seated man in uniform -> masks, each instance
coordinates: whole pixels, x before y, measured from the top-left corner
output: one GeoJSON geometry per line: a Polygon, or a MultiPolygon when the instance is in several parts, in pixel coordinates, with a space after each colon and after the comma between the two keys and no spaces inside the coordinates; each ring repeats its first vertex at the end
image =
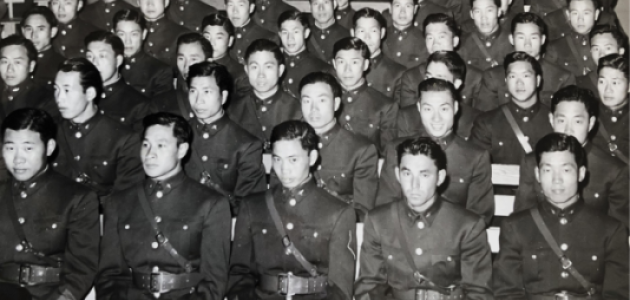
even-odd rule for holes
{"type": "Polygon", "coordinates": [[[495,109],[480,114],[474,122],[471,132],[470,140],[490,152],[493,164],[519,164],[526,154],[532,152],[532,145],[552,130],[548,121],[549,107],[539,101],[538,92],[542,77],[540,64],[536,59],[523,52],[514,52],[506,56],[504,65],[506,76],[506,82],[511,99],[508,103],[502,105],[495,109]]]}
{"type": "Polygon", "coordinates": [[[366,213],[374,207],[374,202],[378,185],[378,153],[376,147],[364,137],[356,135],[341,127],[338,123],[335,114],[339,109],[341,102],[341,87],[333,75],[322,72],[308,74],[300,83],[302,113],[306,122],[313,127],[320,140],[318,146],[321,159],[314,175],[319,185],[345,202],[352,204],[360,220],[362,220],[366,213]]]}
{"type": "Polygon", "coordinates": [[[395,82],[399,79],[406,68],[383,54],[381,50],[381,43],[386,34],[386,25],[385,20],[379,12],[370,8],[363,8],[355,13],[353,20],[353,27],[351,30],[351,35],[362,40],[368,47],[370,55],[370,67],[367,73],[366,78],[369,86],[382,93],[389,98],[393,98],[395,82]]]}
{"type": "Polygon", "coordinates": [[[256,8],[251,18],[260,26],[264,28],[268,31],[274,33],[278,32],[277,22],[281,14],[287,11],[296,10],[296,8],[288,3],[290,1],[280,0],[254,0],[256,8]]]}
{"type": "Polygon", "coordinates": [[[279,47],[274,43],[266,39],[260,39],[254,41],[246,50],[244,58],[246,63],[245,69],[247,73],[252,90],[232,99],[228,107],[228,117],[253,135],[265,143],[265,151],[271,150],[269,142],[273,127],[287,120],[301,119],[300,102],[282,89],[279,84],[280,77],[284,74],[284,66],[283,57],[279,47]]]}
{"type": "Polygon", "coordinates": [[[191,31],[187,28],[178,24],[165,15],[166,10],[171,0],[137,0],[141,12],[146,22],[148,33],[144,39],[144,44],[143,49],[146,53],[168,65],[174,66],[175,59],[176,41],[180,36],[191,31]]]}
{"type": "MultiPolygon", "coordinates": [[[[575,137],[583,147],[586,155],[586,167],[588,171],[588,180],[583,181],[581,185],[581,194],[586,204],[605,213],[628,225],[629,219],[629,206],[628,202],[630,197],[628,189],[629,174],[627,165],[595,146],[589,140],[589,136],[597,121],[598,99],[588,90],[579,88],[573,85],[564,88],[555,93],[552,101],[550,119],[554,132],[564,133],[575,137]]],[[[535,174],[536,160],[533,152],[524,157],[520,167],[519,185],[515,200],[514,211],[525,210],[535,206],[544,196],[539,184],[535,181],[535,174]]]]}
{"type": "Polygon", "coordinates": [[[330,64],[334,58],[335,54],[333,49],[336,42],[343,38],[349,37],[350,33],[348,29],[336,22],[335,13],[337,6],[337,2],[333,0],[309,0],[311,15],[311,37],[308,41],[307,47],[310,53],[315,55],[322,60],[330,64]]]}
{"type": "Polygon", "coordinates": [[[512,214],[502,222],[499,240],[500,244],[500,251],[494,262],[493,288],[495,299],[628,299],[629,284],[628,271],[628,229],[620,222],[597,210],[589,209],[579,192],[579,184],[586,178],[586,155],[579,142],[575,137],[553,132],[540,140],[536,146],[535,154],[537,165],[535,169],[536,180],[540,183],[545,199],[531,209],[512,214]]]}
{"type": "Polygon", "coordinates": [[[322,71],[334,74],[334,70],[331,65],[321,59],[315,54],[308,52],[306,44],[311,32],[307,14],[293,10],[281,14],[278,20],[279,34],[282,45],[282,51],[284,58],[285,72],[283,78],[282,87],[294,97],[299,98],[300,92],[299,85],[303,77],[310,73],[322,71]]]}
{"type": "Polygon", "coordinates": [[[124,67],[119,70],[127,83],[146,96],[150,98],[173,89],[173,75],[172,68],[167,64],[147,54],[143,49],[143,43],[147,36],[146,21],[136,10],[121,10],[113,17],[113,32],[124,42],[124,49],[125,63],[124,67]]]}
{"type": "MultiPolygon", "coordinates": [[[[510,40],[515,50],[525,52],[539,61],[542,71],[542,84],[539,94],[541,102],[547,105],[550,104],[553,93],[565,86],[575,84],[575,77],[572,73],[543,57],[543,48],[546,42],[546,26],[543,20],[538,15],[531,13],[519,13],[512,21],[510,40]]],[[[485,111],[497,108],[497,107],[510,101],[510,95],[506,88],[504,67],[500,65],[484,71],[482,87],[480,89],[479,95],[474,104],[475,108],[485,111]]]]}
{"type": "Polygon", "coordinates": [[[226,6],[227,16],[235,28],[236,34],[236,39],[233,46],[230,50],[230,56],[236,60],[242,65],[246,65],[244,57],[246,50],[252,42],[258,39],[267,39],[277,42],[277,36],[272,32],[265,29],[251,20],[252,15],[256,7],[254,0],[226,0],[226,6]]]}
{"type": "MultiPolygon", "coordinates": [[[[570,20],[573,15],[577,11],[571,9],[571,2],[575,0],[559,1],[538,0],[535,2],[559,3],[562,5],[555,10],[545,15],[543,14],[538,14],[545,17],[545,22],[550,28],[548,35],[551,41],[559,39],[572,34],[574,31],[570,20]]],[[[597,17],[594,23],[598,25],[605,25],[618,27],[623,34],[623,29],[615,11],[615,7],[611,7],[612,2],[617,2],[617,0],[597,0],[596,5],[599,12],[597,17]]]]}
{"type": "Polygon", "coordinates": [[[458,92],[453,84],[442,79],[432,78],[421,82],[418,88],[417,105],[402,109],[399,116],[406,115],[408,120],[414,120],[414,125],[420,129],[412,135],[401,135],[395,140],[387,145],[378,185],[377,205],[383,204],[395,201],[401,197],[402,193],[400,186],[396,180],[395,171],[397,160],[395,147],[405,140],[413,137],[428,136],[438,143],[444,150],[448,163],[446,168],[450,180],[442,186],[441,195],[449,202],[458,204],[483,217],[488,226],[494,213],[494,202],[492,189],[490,156],[487,151],[467,141],[455,133],[457,116],[461,106],[458,92]]]}
{"type": "Polygon", "coordinates": [[[0,293],[3,299],[19,300],[42,299],[69,300],[82,298],[91,288],[94,277],[98,269],[99,245],[98,201],[95,193],[56,172],[48,166],[47,160],[54,152],[56,145],[54,119],[44,111],[30,108],[15,110],[5,118],[2,124],[3,147],[2,154],[11,176],[10,180],[4,181],[0,185],[4,195],[0,199],[0,225],[3,229],[2,236],[3,245],[0,249],[0,276],[1,280],[0,293]]]}
{"type": "Polygon", "coordinates": [[[439,194],[439,187],[445,182],[447,175],[447,158],[439,144],[424,136],[406,140],[396,147],[397,159],[395,170],[397,180],[403,193],[393,202],[380,206],[369,212],[366,220],[360,258],[360,275],[355,287],[355,300],[385,299],[408,300],[421,299],[493,299],[490,287],[492,279],[491,255],[485,229],[486,225],[481,217],[456,204],[453,204],[439,194]]]}
{"type": "Polygon", "coordinates": [[[124,59],[124,45],[121,39],[113,33],[99,30],[91,33],[86,37],[85,42],[87,51],[86,57],[99,71],[103,84],[103,90],[102,99],[99,99],[99,109],[101,114],[104,114],[130,127],[141,129],[142,125],[141,122],[144,117],[149,114],[149,99],[129,85],[125,81],[118,70],[123,63],[124,59]]]}
{"type": "Polygon", "coordinates": [[[58,69],[65,59],[52,46],[52,40],[58,33],[58,22],[51,10],[47,7],[43,6],[35,6],[27,11],[22,18],[20,25],[22,36],[32,41],[33,44],[37,50],[37,65],[33,74],[33,78],[36,83],[41,84],[52,85],[58,69]]]}
{"type": "Polygon", "coordinates": [[[57,52],[66,58],[82,57],[86,54],[83,42],[85,37],[92,31],[99,30],[97,27],[85,21],[78,17],[78,13],[84,5],[84,0],[51,0],[50,5],[51,9],[55,16],[58,22],[58,34],[53,41],[53,46],[57,52]]]}
{"type": "MultiPolygon", "coordinates": [[[[591,48],[590,51],[592,60],[597,66],[599,63],[599,59],[610,54],[617,54],[624,55],[628,41],[626,37],[621,33],[617,27],[606,25],[598,25],[593,28],[589,34],[591,48]]],[[[597,70],[592,70],[586,74],[576,78],[577,85],[590,90],[597,95],[598,91],[597,87],[598,83],[598,75],[597,70]]]]}
{"type": "Polygon", "coordinates": [[[339,82],[342,88],[342,105],[339,114],[339,124],[346,129],[369,139],[371,143],[375,144],[380,154],[384,148],[396,135],[396,120],[399,106],[391,99],[369,86],[364,75],[370,66],[369,55],[369,48],[364,42],[357,38],[348,37],[340,40],[334,46],[335,57],[333,62],[339,82]]]}
{"type": "Polygon", "coordinates": [[[305,122],[292,120],[280,124],[273,128],[271,139],[273,151],[273,168],[281,184],[274,186],[270,190],[246,197],[241,204],[240,212],[236,224],[231,259],[228,299],[249,300],[262,299],[279,300],[294,297],[298,299],[328,299],[351,300],[355,269],[355,213],[352,207],[344,203],[317,186],[314,176],[309,171],[318,159],[318,138],[313,128],[305,122]]]}
{"type": "Polygon", "coordinates": [[[140,142],[136,133],[119,121],[99,113],[98,103],[103,92],[103,84],[98,69],[85,58],[68,59],[60,68],[55,81],[55,99],[62,118],[58,123],[57,141],[59,145],[58,152],[52,164],[56,171],[91,188],[100,196],[108,195],[113,191],[126,189],[144,177],[141,167],[141,163],[137,154],[140,149],[140,142]]]}
{"type": "Polygon", "coordinates": [[[86,22],[89,23],[102,30],[111,31],[114,27],[113,18],[120,10],[137,10],[138,8],[123,0],[97,0],[96,2],[86,5],[84,9],[79,13],[79,17],[86,22]]]}
{"type": "Polygon", "coordinates": [[[203,18],[206,16],[217,12],[217,8],[212,6],[205,2],[200,0],[174,0],[169,5],[166,13],[168,18],[175,23],[185,27],[193,32],[199,32],[203,30],[201,26],[203,18]]]}
{"type": "Polygon", "coordinates": [[[140,155],[147,178],[122,191],[114,193],[104,205],[104,226],[99,267],[99,275],[96,282],[96,292],[99,299],[156,299],[162,297],[168,299],[202,299],[207,300],[222,299],[228,279],[231,222],[228,201],[220,194],[187,177],[184,173],[182,161],[188,152],[192,136],[190,125],[181,117],[166,112],[147,116],[144,120],[143,144],[140,155]]]}
{"type": "Polygon", "coordinates": [[[265,172],[262,161],[262,153],[263,145],[261,141],[239,126],[226,115],[223,108],[229,97],[232,83],[231,77],[225,66],[208,62],[201,62],[190,67],[188,79],[189,92],[188,99],[195,117],[188,121],[192,128],[193,138],[190,157],[185,164],[185,171],[188,176],[216,190],[228,198],[233,215],[237,215],[240,199],[248,195],[266,190],[266,181],[265,172]]]}
{"type": "Polygon", "coordinates": [[[495,66],[502,64],[506,55],[513,51],[509,39],[509,28],[500,24],[499,19],[502,15],[501,4],[501,0],[470,0],[472,5],[470,13],[474,21],[475,29],[474,31],[464,34],[462,39],[460,53],[469,66],[470,65],[484,71],[495,66]]]}

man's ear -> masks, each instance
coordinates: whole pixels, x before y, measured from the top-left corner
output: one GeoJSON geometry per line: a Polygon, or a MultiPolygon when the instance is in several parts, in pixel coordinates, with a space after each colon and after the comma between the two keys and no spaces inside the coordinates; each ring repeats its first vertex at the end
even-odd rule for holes
{"type": "Polygon", "coordinates": [[[541,45],[544,45],[546,41],[546,35],[544,34],[542,34],[541,39],[541,45]]]}
{"type": "Polygon", "coordinates": [[[381,35],[380,33],[381,40],[385,38],[386,32],[386,28],[381,28],[381,35]]]}
{"type": "Polygon", "coordinates": [[[550,112],[548,116],[549,120],[550,123],[553,128],[554,121],[554,118],[553,113],[550,112]]]}
{"type": "Polygon", "coordinates": [[[419,8],[419,5],[414,5],[414,15],[418,12],[419,8]]]}
{"type": "Polygon", "coordinates": [[[278,70],[278,78],[282,77],[282,74],[283,76],[285,70],[285,66],[284,64],[280,64],[278,70]]]}
{"type": "Polygon", "coordinates": [[[304,31],[304,40],[306,41],[310,35],[311,31],[310,32],[310,28],[306,28],[304,31]]]}
{"type": "Polygon", "coordinates": [[[454,36],[453,39],[453,49],[455,49],[459,46],[460,38],[458,36],[454,36]]]}
{"type": "Polygon", "coordinates": [[[595,20],[596,22],[599,18],[601,12],[600,9],[596,9],[595,14],[595,20]]]}
{"type": "Polygon", "coordinates": [[[118,69],[124,62],[124,57],[121,53],[121,55],[117,55],[116,58],[116,65],[118,69]]]}
{"type": "Polygon", "coordinates": [[[471,8],[470,15],[471,19],[474,19],[473,14],[473,12],[471,8]]]}
{"type": "Polygon", "coordinates": [[[334,100],[334,109],[335,113],[340,107],[341,102],[341,98],[339,97],[335,97],[334,100]]]}
{"type": "Polygon", "coordinates": [[[88,87],[86,90],[86,94],[88,101],[92,102],[96,99],[97,95],[98,97],[96,89],[93,87],[88,87]]]}
{"type": "Polygon", "coordinates": [[[246,74],[249,75],[249,71],[247,65],[244,65],[243,67],[246,74]]]}
{"type": "Polygon", "coordinates": [[[51,30],[51,39],[55,37],[56,37],[56,36],[58,32],[58,27],[56,26],[54,27],[52,27],[51,30]]]}
{"type": "Polygon", "coordinates": [[[36,61],[31,61],[29,64],[29,73],[32,73],[35,69],[36,65],[36,61]]]}
{"type": "Polygon", "coordinates": [[[579,169],[578,180],[580,182],[582,182],[584,179],[586,175],[587,170],[585,166],[581,166],[579,169]]]}
{"type": "Polygon", "coordinates": [[[446,177],[446,170],[444,169],[438,171],[438,181],[437,186],[439,186],[445,181],[446,177]]]}
{"type": "Polygon", "coordinates": [[[81,11],[81,8],[82,10],[84,4],[83,1],[84,0],[78,0],[77,5],[77,12],[80,11],[81,11]]]}
{"type": "Polygon", "coordinates": [[[335,71],[337,67],[336,68],[336,63],[334,57],[332,60],[333,69],[334,67],[335,71]]]}
{"type": "Polygon", "coordinates": [[[596,123],[596,118],[595,116],[591,116],[589,119],[589,124],[588,131],[590,132],[594,127],[596,123]]]}
{"type": "Polygon", "coordinates": [[[249,11],[251,15],[255,10],[255,3],[251,3],[250,6],[250,8],[249,11]]]}
{"type": "Polygon", "coordinates": [[[542,80],[542,77],[539,75],[535,76],[537,77],[537,88],[540,88],[542,80]]]}
{"type": "Polygon", "coordinates": [[[568,7],[563,10],[565,17],[566,20],[570,20],[570,11],[568,7]]]}
{"type": "Polygon", "coordinates": [[[457,114],[459,110],[459,101],[455,101],[454,99],[454,106],[453,104],[454,111],[454,115],[458,115],[457,114]]]}
{"type": "Polygon", "coordinates": [[[318,151],[316,150],[311,150],[309,153],[309,166],[314,166],[317,161],[318,157],[318,151]]]}
{"type": "Polygon", "coordinates": [[[336,0],[333,0],[333,10],[336,10],[338,6],[338,4],[336,0]]]}
{"type": "Polygon", "coordinates": [[[400,183],[400,169],[397,165],[395,168],[395,176],[398,182],[400,183]]]}
{"type": "Polygon", "coordinates": [[[514,43],[513,34],[510,34],[509,37],[509,41],[512,46],[514,45],[514,43]]]}
{"type": "Polygon", "coordinates": [[[537,182],[540,183],[539,167],[537,165],[535,168],[535,177],[537,182]]]}
{"type": "Polygon", "coordinates": [[[454,89],[458,89],[462,86],[463,82],[461,79],[455,79],[453,83],[453,86],[456,88],[454,89]]]}
{"type": "Polygon", "coordinates": [[[148,30],[146,29],[144,29],[142,33],[142,40],[144,41],[146,38],[148,34],[148,30]]]}
{"type": "Polygon", "coordinates": [[[618,51],[619,55],[622,55],[622,57],[625,53],[625,48],[621,47],[620,47],[618,51]]]}
{"type": "Polygon", "coordinates": [[[363,70],[364,72],[368,70],[370,61],[369,59],[365,59],[364,62],[363,70]]]}
{"type": "Polygon", "coordinates": [[[350,32],[351,37],[355,37],[355,31],[353,27],[352,29],[351,27],[350,32]]]}
{"type": "Polygon", "coordinates": [[[48,157],[52,155],[56,148],[56,144],[57,146],[55,139],[49,139],[47,143],[46,144],[46,154],[48,157]]]}
{"type": "Polygon", "coordinates": [[[177,157],[180,159],[183,159],[187,154],[190,146],[189,143],[181,143],[178,147],[177,153],[177,157]]]}
{"type": "Polygon", "coordinates": [[[170,0],[165,0],[165,2],[164,7],[167,8],[168,8],[170,4],[170,0]]]}

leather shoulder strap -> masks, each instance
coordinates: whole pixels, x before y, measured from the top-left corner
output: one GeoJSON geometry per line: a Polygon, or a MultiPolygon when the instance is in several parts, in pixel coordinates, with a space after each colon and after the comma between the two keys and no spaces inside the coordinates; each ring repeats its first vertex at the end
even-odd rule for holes
{"type": "Polygon", "coordinates": [[[614,153],[616,157],[617,157],[621,160],[626,164],[629,164],[629,159],[620,151],[615,143],[610,139],[610,135],[609,133],[602,122],[598,122],[598,129],[601,134],[606,140],[608,142],[609,150],[614,153]]]}
{"type": "Polygon", "coordinates": [[[498,62],[492,58],[486,47],[485,47],[477,34],[478,33],[472,33],[472,38],[475,43],[484,56],[493,60],[491,64],[493,67],[499,64],[498,63],[498,62]]]}
{"type": "Polygon", "coordinates": [[[316,53],[313,54],[315,55],[325,62],[327,63],[331,63],[325,60],[327,59],[321,54],[323,50],[322,50],[321,46],[317,40],[317,38],[311,35],[311,37],[309,40],[311,43],[316,53]]]}
{"type": "Polygon", "coordinates": [[[502,110],[511,128],[515,134],[519,142],[526,153],[527,154],[531,153],[533,150],[531,146],[526,139],[524,134],[518,125],[514,117],[507,107],[506,105],[502,106],[502,110]]]}

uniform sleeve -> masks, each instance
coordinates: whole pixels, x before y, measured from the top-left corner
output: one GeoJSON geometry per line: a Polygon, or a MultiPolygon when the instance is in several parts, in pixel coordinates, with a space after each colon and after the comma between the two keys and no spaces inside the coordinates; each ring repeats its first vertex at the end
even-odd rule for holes
{"type": "Polygon", "coordinates": [[[516,193],[514,205],[514,212],[525,210],[536,206],[538,198],[539,184],[535,178],[535,158],[531,155],[527,155],[522,158],[519,170],[519,185],[516,193]]]}
{"type": "Polygon", "coordinates": [[[377,196],[375,202],[375,207],[387,203],[393,202],[401,197],[402,193],[400,186],[395,174],[395,168],[397,164],[397,156],[394,143],[390,143],[386,148],[384,155],[384,161],[381,170],[379,180],[377,196]]]}
{"type": "Polygon", "coordinates": [[[629,214],[629,202],[630,196],[628,186],[628,182],[630,182],[628,166],[626,165],[620,170],[621,171],[612,178],[614,178],[609,188],[608,198],[609,206],[609,215],[623,223],[624,223],[627,228],[630,217],[629,214]]]}
{"type": "Polygon", "coordinates": [[[486,233],[484,220],[480,219],[465,236],[461,243],[461,269],[462,279],[461,284],[465,291],[467,299],[493,299],[492,290],[492,269],[491,252],[486,233]]]}
{"type": "Polygon", "coordinates": [[[364,232],[360,255],[360,274],[355,286],[355,300],[377,300],[385,298],[385,290],[387,287],[387,272],[381,246],[381,242],[372,220],[368,214],[364,227],[364,232]]]}
{"type": "Polygon", "coordinates": [[[238,171],[237,180],[234,193],[236,197],[243,197],[258,192],[266,191],[266,175],[262,160],[262,143],[258,141],[244,145],[238,153],[238,171]]]}
{"type": "Polygon", "coordinates": [[[397,116],[399,111],[398,106],[394,103],[390,103],[381,113],[380,135],[379,146],[379,153],[383,153],[386,146],[390,142],[396,138],[397,116]]]}
{"type": "Polygon", "coordinates": [[[356,215],[354,209],[348,206],[340,215],[332,231],[328,250],[330,259],[328,269],[328,295],[327,299],[334,300],[352,300],[355,269],[356,251],[356,215]]]}
{"type": "Polygon", "coordinates": [[[505,220],[502,224],[499,238],[500,250],[494,261],[493,270],[493,287],[495,299],[516,299],[527,300],[528,298],[525,292],[525,288],[522,275],[523,270],[522,266],[521,247],[518,242],[517,232],[509,221],[505,220]]]}
{"type": "Polygon", "coordinates": [[[497,107],[499,103],[498,91],[499,89],[497,83],[506,83],[503,80],[493,77],[491,72],[492,68],[483,72],[483,77],[480,88],[478,96],[474,100],[473,107],[479,110],[484,111],[488,111],[497,107]]]}
{"type": "Polygon", "coordinates": [[[129,134],[123,145],[118,150],[116,177],[113,188],[116,192],[130,187],[144,178],[144,172],[140,158],[140,149],[141,145],[138,134],[129,134]]]}
{"type": "Polygon", "coordinates": [[[401,108],[411,105],[417,102],[417,92],[418,84],[415,84],[410,75],[409,72],[404,72],[399,81],[400,82],[399,93],[399,99],[397,99],[397,102],[401,108]]]}
{"type": "Polygon", "coordinates": [[[629,266],[628,255],[629,257],[628,238],[628,232],[627,227],[619,224],[613,233],[606,247],[606,254],[605,269],[603,289],[602,291],[603,299],[629,299],[629,278],[628,274],[629,266]]]}
{"type": "Polygon", "coordinates": [[[474,122],[471,130],[470,141],[488,151],[492,151],[492,130],[488,114],[482,113],[476,118],[474,122]]]}
{"type": "Polygon", "coordinates": [[[492,170],[489,152],[484,151],[482,155],[480,155],[474,164],[471,184],[469,185],[468,192],[468,196],[466,208],[471,211],[483,217],[486,225],[489,226],[494,214],[494,196],[491,178],[492,178],[492,170]]]}
{"type": "Polygon", "coordinates": [[[227,298],[231,300],[243,300],[256,299],[254,295],[254,290],[256,283],[257,274],[255,269],[254,252],[255,251],[251,234],[251,217],[247,202],[242,202],[239,215],[235,226],[234,239],[232,246],[232,251],[230,259],[230,267],[229,274],[227,298]]]}
{"type": "Polygon", "coordinates": [[[173,89],[173,74],[172,70],[168,67],[164,67],[159,69],[155,75],[150,79],[149,85],[150,97],[152,97],[169,91],[173,89]]]}
{"type": "Polygon", "coordinates": [[[356,204],[360,204],[367,211],[375,207],[375,199],[378,187],[378,175],[377,171],[378,165],[378,156],[376,148],[374,145],[369,145],[360,153],[354,168],[353,193],[356,204]]]}

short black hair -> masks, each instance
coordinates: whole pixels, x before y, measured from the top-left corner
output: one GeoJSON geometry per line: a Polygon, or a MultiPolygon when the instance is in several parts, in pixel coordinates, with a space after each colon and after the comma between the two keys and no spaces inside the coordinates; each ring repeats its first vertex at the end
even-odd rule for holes
{"type": "Polygon", "coordinates": [[[336,78],[332,75],[326,72],[317,71],[319,72],[314,72],[310,73],[303,77],[299,84],[299,90],[301,91],[306,85],[318,83],[323,83],[327,85],[332,89],[333,97],[338,98],[336,97],[341,97],[342,93],[342,89],[336,78]]]}
{"type": "MultiPolygon", "coordinates": [[[[493,0],[494,4],[499,8],[501,8],[501,0],[493,0]]],[[[478,1],[476,0],[469,0],[470,6],[472,11],[472,8],[475,1],[478,1]]]]}
{"type": "Polygon", "coordinates": [[[447,15],[443,13],[435,13],[427,16],[423,22],[423,34],[426,38],[426,31],[427,27],[431,24],[436,24],[441,23],[446,25],[454,36],[460,37],[460,29],[453,17],[447,15]]]}
{"type": "Polygon", "coordinates": [[[291,10],[284,11],[283,13],[279,15],[277,22],[277,27],[280,28],[284,22],[291,20],[292,21],[297,21],[302,24],[302,25],[305,29],[310,28],[309,22],[306,14],[296,10],[291,9],[291,10]]]}
{"type": "Polygon", "coordinates": [[[80,83],[83,88],[84,93],[90,86],[96,90],[96,96],[94,100],[94,104],[98,102],[103,92],[103,82],[100,74],[98,70],[90,61],[85,58],[81,57],[67,59],[59,68],[59,72],[75,72],[79,73],[80,83]]]}
{"type": "Polygon", "coordinates": [[[530,12],[523,12],[518,14],[512,19],[511,26],[511,32],[513,35],[515,31],[518,24],[534,24],[538,26],[541,35],[547,35],[547,27],[542,17],[537,14],[530,12]]]}
{"type": "Polygon", "coordinates": [[[22,15],[22,19],[20,22],[20,26],[24,28],[26,20],[31,16],[36,15],[40,15],[44,17],[49,24],[51,28],[59,26],[58,25],[58,21],[55,16],[51,9],[46,6],[34,6],[28,10],[22,15]]]}
{"type": "Polygon", "coordinates": [[[23,108],[11,112],[2,122],[1,129],[3,138],[6,133],[6,129],[10,129],[16,131],[25,129],[39,133],[42,142],[47,143],[50,139],[55,139],[57,127],[52,117],[44,110],[33,108],[23,108]]]}
{"type": "Polygon", "coordinates": [[[370,59],[370,52],[368,46],[361,39],[354,37],[347,37],[339,40],[334,44],[333,51],[335,57],[339,51],[355,50],[360,52],[362,57],[365,59],[370,59]]]}
{"type": "Polygon", "coordinates": [[[459,93],[455,87],[451,82],[442,79],[436,78],[430,78],[421,82],[418,86],[418,93],[417,91],[418,102],[420,102],[422,98],[422,92],[437,92],[446,91],[450,93],[454,102],[458,102],[460,99],[459,93]]]}
{"type": "Polygon", "coordinates": [[[178,146],[184,143],[190,144],[192,137],[192,129],[189,123],[182,117],[178,115],[172,113],[166,112],[158,112],[158,113],[147,115],[143,120],[143,127],[142,136],[144,139],[147,129],[154,125],[173,126],[173,135],[177,140],[177,144],[178,146]]]}
{"type": "Polygon", "coordinates": [[[542,69],[539,62],[535,58],[524,52],[518,51],[507,54],[505,58],[503,66],[506,73],[507,74],[509,67],[512,63],[519,62],[525,62],[529,63],[532,67],[534,71],[536,76],[542,76],[542,69]]]}
{"type": "Polygon", "coordinates": [[[142,30],[145,30],[147,27],[145,18],[142,15],[139,11],[127,9],[124,9],[119,11],[114,15],[113,20],[113,26],[114,30],[119,22],[126,21],[128,21],[133,22],[138,24],[142,30]]]}
{"type": "Polygon", "coordinates": [[[221,26],[227,32],[229,36],[235,36],[235,31],[234,27],[232,23],[224,12],[216,12],[218,13],[213,13],[203,18],[202,23],[201,30],[203,31],[206,27],[211,26],[221,26]]]}
{"type": "Polygon", "coordinates": [[[109,31],[99,30],[90,33],[85,37],[84,42],[86,49],[90,43],[95,42],[102,42],[111,46],[116,56],[124,56],[124,44],[122,40],[115,34],[109,31]]]}
{"type": "Polygon", "coordinates": [[[191,32],[180,35],[177,40],[177,50],[181,45],[188,44],[194,44],[196,43],[200,45],[205,56],[205,59],[212,58],[213,56],[213,49],[210,41],[204,38],[202,34],[195,32],[191,32]]]}
{"type": "Polygon", "coordinates": [[[597,72],[600,73],[602,69],[606,67],[615,69],[622,72],[625,76],[626,79],[629,79],[629,68],[628,59],[622,55],[618,54],[610,54],[599,59],[598,67],[597,72]]]}
{"type": "Polygon", "coordinates": [[[272,147],[276,142],[281,141],[299,140],[303,149],[309,152],[313,150],[317,150],[319,139],[313,128],[306,122],[298,120],[289,120],[275,126],[272,131],[270,141],[272,147]]]}
{"type": "Polygon", "coordinates": [[[595,25],[588,34],[589,39],[592,40],[596,35],[610,33],[617,43],[619,47],[627,49],[626,47],[628,43],[628,38],[621,32],[617,26],[608,24],[602,25],[595,25]]]}
{"type": "Polygon", "coordinates": [[[433,160],[438,170],[446,170],[447,164],[447,160],[445,152],[442,149],[439,144],[438,144],[429,137],[417,137],[413,138],[407,139],[398,145],[396,148],[398,158],[398,162],[397,166],[400,166],[402,159],[403,155],[424,155],[433,160]]]}
{"type": "Polygon", "coordinates": [[[427,62],[427,67],[431,62],[439,63],[443,63],[453,75],[455,79],[459,79],[465,82],[466,74],[466,65],[464,61],[458,53],[454,51],[436,51],[429,56],[427,62]]]}
{"type": "Polygon", "coordinates": [[[568,8],[570,7],[570,3],[574,1],[591,1],[596,9],[600,9],[602,6],[600,1],[598,0],[566,0],[567,4],[566,7],[568,8]]]}
{"type": "Polygon", "coordinates": [[[214,62],[209,62],[205,61],[198,63],[194,64],[189,67],[187,82],[187,86],[189,86],[189,88],[193,78],[200,77],[214,77],[215,81],[221,92],[225,91],[232,92],[233,82],[232,77],[229,72],[225,66],[214,62]]]}
{"type": "Polygon", "coordinates": [[[284,64],[284,56],[283,56],[279,46],[275,43],[267,39],[257,39],[250,44],[247,48],[244,55],[245,65],[246,65],[252,55],[257,52],[271,52],[274,56],[278,63],[278,65],[284,64]]]}
{"type": "Polygon", "coordinates": [[[25,48],[27,53],[27,57],[30,62],[37,61],[37,50],[31,40],[16,34],[14,34],[0,40],[0,52],[4,48],[10,46],[20,46],[25,48]]]}
{"type": "Polygon", "coordinates": [[[573,136],[560,133],[550,133],[539,140],[535,147],[535,154],[537,165],[540,166],[541,158],[544,152],[557,152],[568,151],[573,154],[578,167],[578,168],[586,165],[586,153],[579,141],[573,136]]]}
{"type": "Polygon", "coordinates": [[[353,28],[357,26],[357,23],[360,18],[370,18],[375,19],[378,23],[381,29],[386,28],[387,28],[387,22],[383,16],[380,12],[368,7],[365,7],[359,10],[358,10],[354,13],[352,21],[353,21],[353,28]]]}
{"type": "Polygon", "coordinates": [[[554,114],[559,103],[564,102],[576,102],[583,103],[588,113],[589,117],[598,117],[598,101],[597,97],[593,93],[593,92],[587,89],[577,87],[576,85],[569,85],[558,90],[553,96],[551,102],[551,112],[554,114]]]}

